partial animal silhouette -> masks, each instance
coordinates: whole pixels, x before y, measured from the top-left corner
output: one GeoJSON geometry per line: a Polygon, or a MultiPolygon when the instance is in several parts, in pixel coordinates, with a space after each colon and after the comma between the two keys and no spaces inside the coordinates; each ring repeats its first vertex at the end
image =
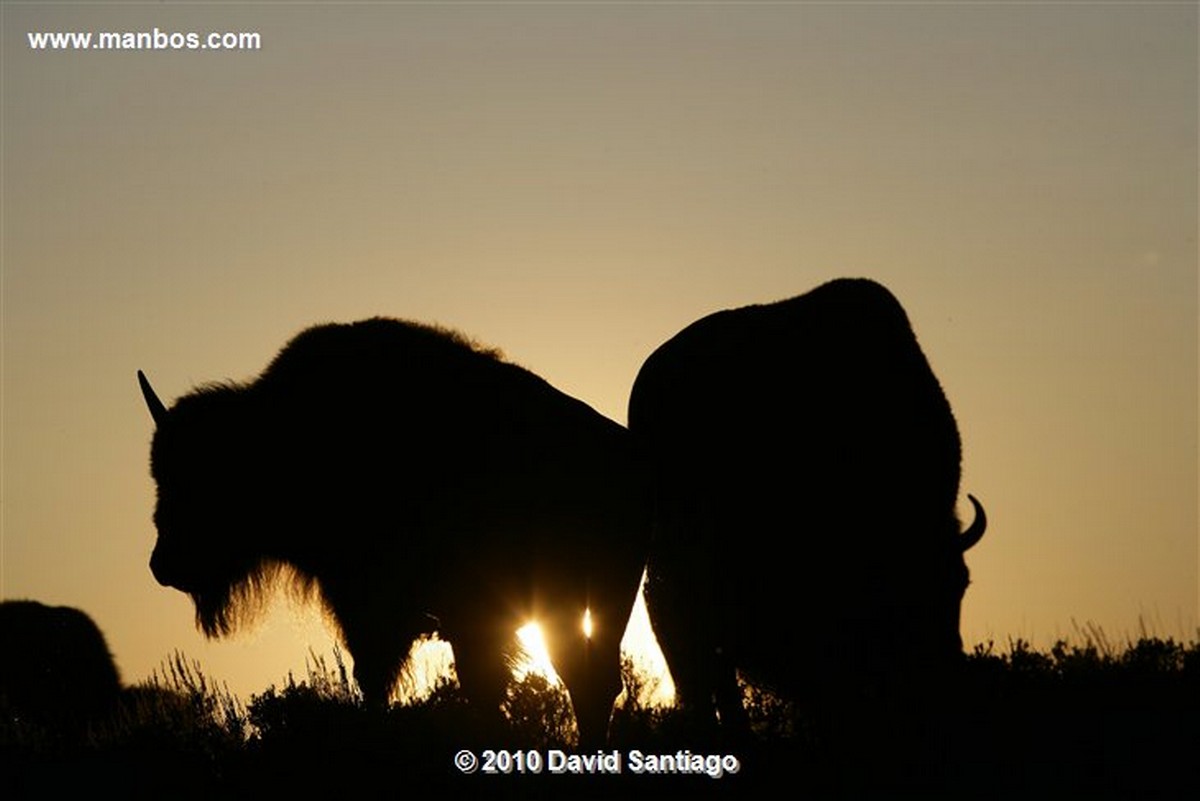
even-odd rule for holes
{"type": "Polygon", "coordinates": [[[354,675],[368,703],[385,704],[414,638],[435,630],[451,642],[463,694],[496,716],[510,675],[507,658],[516,628],[531,618],[541,623],[553,663],[571,693],[582,744],[603,743],[613,701],[620,689],[619,647],[644,567],[649,532],[627,430],[538,377],[452,331],[411,322],[377,318],[310,328],[294,338],[255,381],[202,386],[166,407],[139,371],[139,381],[156,425],[150,465],[159,490],[154,518],[159,533],[150,566],[158,582],[187,592],[194,602],[198,626],[209,636],[225,635],[251,617],[274,578],[317,594],[336,623],[355,664],[354,675]],[[581,622],[587,608],[596,626],[590,639],[584,636],[581,622]]]}
{"type": "Polygon", "coordinates": [[[0,603],[0,639],[4,652],[0,665],[0,704],[6,723],[32,724],[58,731],[77,730],[111,712],[119,699],[121,684],[118,671],[101,630],[85,612],[69,606],[49,606],[33,600],[7,600],[0,603]]]}
{"type": "Polygon", "coordinates": [[[983,508],[972,496],[976,519],[964,533],[955,510],[959,490],[961,446],[951,409],[896,298],[870,280],[841,279],[785,301],[717,312],[688,326],[650,355],[638,374],[629,405],[629,427],[654,483],[654,524],[646,594],[653,627],[675,680],[678,704],[692,714],[744,729],[746,721],[735,670],[808,706],[828,709],[842,692],[880,693],[882,688],[931,681],[961,657],[960,606],[969,579],[963,553],[982,537],[986,524],[983,508]]]}

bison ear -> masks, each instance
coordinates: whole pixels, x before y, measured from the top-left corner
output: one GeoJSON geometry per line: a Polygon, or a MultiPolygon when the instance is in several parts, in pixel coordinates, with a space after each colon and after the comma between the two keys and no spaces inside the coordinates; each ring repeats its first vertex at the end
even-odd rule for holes
{"type": "Polygon", "coordinates": [[[974,508],[975,518],[970,527],[961,535],[960,542],[962,551],[964,552],[977,544],[982,537],[987,527],[987,518],[982,504],[972,495],[968,494],[968,498],[974,508]]]}
{"type": "Polygon", "coordinates": [[[156,425],[161,425],[165,419],[167,414],[167,410],[165,406],[155,393],[148,380],[142,371],[138,370],[137,374],[140,387],[145,400],[154,421],[156,425]]]}

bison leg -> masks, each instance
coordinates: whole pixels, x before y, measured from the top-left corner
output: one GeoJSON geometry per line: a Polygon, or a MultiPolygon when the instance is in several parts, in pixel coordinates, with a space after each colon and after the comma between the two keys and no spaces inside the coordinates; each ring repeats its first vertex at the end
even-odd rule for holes
{"type": "Polygon", "coordinates": [[[346,615],[339,607],[334,606],[335,615],[342,624],[342,637],[344,645],[354,659],[354,676],[366,704],[381,708],[387,706],[398,677],[414,638],[419,634],[420,629],[395,616],[376,615],[368,617],[361,615],[346,615]]]}
{"type": "Polygon", "coordinates": [[[722,730],[735,739],[748,737],[750,731],[749,718],[745,707],[742,690],[737,681],[735,666],[722,653],[716,655],[712,680],[714,684],[714,698],[722,730]]]}
{"type": "Polygon", "coordinates": [[[653,618],[653,629],[674,681],[676,694],[676,704],[684,714],[708,721],[714,718],[713,696],[717,682],[714,669],[715,657],[712,643],[703,632],[695,630],[689,615],[680,620],[648,600],[653,618]]]}
{"type": "Polygon", "coordinates": [[[605,745],[614,701],[622,686],[620,674],[620,642],[627,624],[630,611],[625,604],[612,604],[591,609],[593,629],[591,638],[584,636],[581,614],[557,614],[546,632],[547,645],[553,664],[570,693],[579,731],[579,747],[583,750],[597,749],[605,745]]]}
{"type": "Polygon", "coordinates": [[[359,686],[366,704],[377,707],[386,707],[389,701],[401,668],[406,657],[406,648],[399,644],[403,642],[411,643],[412,637],[405,639],[403,634],[397,634],[394,647],[384,647],[382,643],[371,643],[372,648],[360,643],[357,648],[349,636],[346,643],[347,649],[355,659],[354,676],[359,686]]]}
{"type": "Polygon", "coordinates": [[[471,626],[447,631],[454,654],[455,671],[463,694],[482,717],[482,726],[499,734],[503,729],[504,719],[501,710],[501,704],[512,674],[504,655],[513,645],[514,631],[498,626],[471,626]]]}
{"type": "Polygon", "coordinates": [[[651,563],[650,576],[646,590],[646,601],[654,632],[675,683],[676,706],[689,721],[688,729],[708,738],[716,737],[716,712],[720,709],[723,723],[732,720],[735,726],[740,699],[730,655],[721,652],[718,633],[724,633],[729,611],[720,607],[714,595],[712,572],[705,563],[695,564],[678,554],[671,554],[671,560],[660,559],[651,563]]]}

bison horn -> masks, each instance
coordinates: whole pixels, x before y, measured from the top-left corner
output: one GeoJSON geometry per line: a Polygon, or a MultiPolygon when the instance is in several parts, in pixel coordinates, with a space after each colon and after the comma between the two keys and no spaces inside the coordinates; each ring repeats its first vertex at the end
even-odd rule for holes
{"type": "Polygon", "coordinates": [[[979,542],[987,528],[987,518],[982,504],[972,495],[968,494],[968,498],[974,507],[975,518],[971,525],[961,536],[961,550],[965,552],[979,542]]]}
{"type": "Polygon", "coordinates": [[[159,426],[165,419],[167,414],[167,409],[155,392],[143,372],[139,369],[137,374],[140,387],[145,400],[154,421],[159,426]]]}

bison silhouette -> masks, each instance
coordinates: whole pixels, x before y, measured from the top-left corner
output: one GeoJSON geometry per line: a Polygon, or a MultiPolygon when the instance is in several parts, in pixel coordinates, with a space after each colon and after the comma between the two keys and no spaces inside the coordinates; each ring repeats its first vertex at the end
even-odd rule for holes
{"type": "Polygon", "coordinates": [[[983,509],[972,497],[976,520],[964,533],[955,512],[960,476],[960,439],[952,412],[900,305],[884,287],[868,280],[842,279],[781,302],[718,312],[693,323],[653,352],[638,374],[629,405],[629,429],[654,478],[654,523],[646,593],[653,627],[675,680],[679,706],[709,719],[746,726],[735,669],[811,707],[827,706],[843,691],[873,693],[913,681],[929,682],[962,655],[958,613],[969,578],[962,553],[981,538],[986,524],[983,509]]]}
{"type": "Polygon", "coordinates": [[[4,648],[4,658],[0,660],[0,706],[6,724],[31,724],[63,732],[79,729],[111,712],[119,699],[121,684],[118,671],[101,630],[86,613],[74,607],[50,606],[31,600],[0,601],[0,641],[4,648]]]}
{"type": "Polygon", "coordinates": [[[157,487],[157,541],[150,564],[157,581],[191,595],[199,628],[208,636],[226,635],[255,615],[265,591],[278,579],[320,598],[355,661],[355,677],[368,703],[385,704],[414,638],[436,630],[453,645],[457,676],[465,696],[496,715],[511,674],[507,657],[517,628],[532,618],[541,624],[554,665],[571,694],[582,744],[602,743],[620,680],[619,646],[644,566],[649,530],[627,430],[523,368],[451,331],[411,322],[380,318],[313,327],[294,337],[254,382],[203,385],[166,408],[139,371],[139,381],[156,425],[150,464],[157,487]],[[590,639],[581,628],[585,609],[594,623],[590,639]]]}

